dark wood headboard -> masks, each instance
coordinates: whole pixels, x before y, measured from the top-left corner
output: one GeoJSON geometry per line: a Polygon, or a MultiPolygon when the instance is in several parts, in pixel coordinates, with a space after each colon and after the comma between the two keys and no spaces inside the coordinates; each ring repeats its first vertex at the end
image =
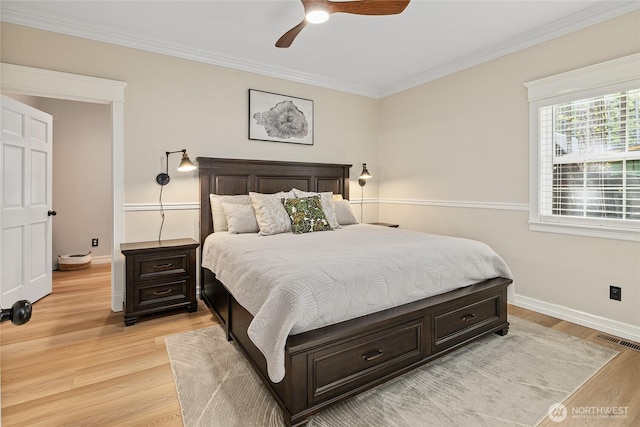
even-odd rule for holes
{"type": "Polygon", "coordinates": [[[200,240],[202,245],[208,235],[213,232],[213,228],[209,194],[234,195],[246,194],[250,192],[271,193],[282,191],[288,191],[295,188],[305,191],[323,192],[330,191],[336,194],[342,194],[344,198],[349,199],[349,170],[352,165],[273,161],[230,159],[198,157],[200,188],[200,240]]]}

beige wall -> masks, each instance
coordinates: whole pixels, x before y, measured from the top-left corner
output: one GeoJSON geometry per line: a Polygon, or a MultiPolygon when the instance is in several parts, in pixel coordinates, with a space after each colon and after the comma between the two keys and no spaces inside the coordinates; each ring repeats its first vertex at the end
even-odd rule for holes
{"type": "Polygon", "coordinates": [[[113,215],[112,205],[111,138],[110,109],[108,105],[48,99],[41,99],[38,103],[37,108],[54,116],[53,134],[53,208],[58,214],[53,221],[53,256],[92,251],[92,257],[97,261],[101,257],[111,258],[113,215]],[[99,238],[99,247],[91,247],[91,238],[99,238]]]}
{"type": "MultiPolygon", "coordinates": [[[[125,116],[124,241],[153,240],[158,236],[160,217],[158,210],[136,210],[146,204],[157,204],[160,188],[155,182],[165,152],[186,148],[192,160],[199,156],[348,163],[353,164],[351,188],[359,189],[356,182],[361,162],[368,162],[372,170],[377,170],[379,101],[369,98],[259,75],[98,42],[2,23],[1,62],[9,63],[127,82],[125,97],[125,116]],[[314,100],[314,146],[248,140],[248,92],[250,88],[289,95],[314,100]]],[[[162,198],[165,203],[199,202],[197,172],[183,173],[175,172],[180,156],[176,153],[170,157],[169,173],[173,179],[164,189],[162,198]]],[[[186,237],[198,238],[198,220],[197,209],[167,210],[163,238],[186,237]]],[[[377,219],[377,205],[365,205],[365,219],[377,219]]],[[[373,180],[367,184],[367,197],[377,197],[377,183],[373,180]]],[[[353,191],[353,197],[359,197],[359,191],[353,191]]]]}
{"type": "Polygon", "coordinates": [[[476,238],[487,242],[503,256],[514,272],[517,296],[532,298],[545,304],[559,305],[579,316],[583,313],[640,327],[640,243],[563,235],[528,231],[528,211],[518,210],[529,203],[529,135],[527,93],[524,82],[639,52],[640,48],[640,12],[635,12],[466,70],[381,100],[380,161],[383,172],[379,189],[381,221],[397,222],[406,228],[476,238]],[[496,209],[482,209],[433,205],[443,202],[476,202],[496,209]],[[622,286],[623,302],[609,300],[609,284],[622,286]],[[509,209],[499,209],[500,203],[508,204],[509,209]]]}
{"type": "MultiPolygon", "coordinates": [[[[3,23],[1,61],[127,82],[125,109],[125,241],[156,239],[160,220],[158,211],[135,211],[140,205],[157,203],[159,188],[154,182],[164,151],[186,148],[192,158],[202,156],[353,163],[351,175],[352,200],[361,196],[356,181],[361,162],[366,161],[375,178],[367,183],[366,198],[380,197],[379,220],[399,223],[404,228],[476,238],[488,242],[507,260],[515,275],[518,296],[628,325],[640,326],[640,248],[637,243],[530,232],[527,223],[528,213],[516,207],[528,204],[528,110],[524,82],[640,51],[638,28],[640,13],[635,12],[380,100],[367,98],[263,76],[3,23]],[[315,102],[315,143],[314,147],[247,140],[247,90],[253,88],[311,99],[315,102]],[[429,206],[434,201],[477,202],[493,208],[500,203],[510,204],[508,209],[487,209],[429,206]],[[623,302],[608,300],[608,286],[615,283],[623,288],[623,302]]],[[[164,202],[197,202],[197,173],[172,173],[179,158],[173,155],[170,167],[172,182],[165,189],[164,202]]],[[[198,235],[197,210],[167,211],[164,238],[198,235]]],[[[365,222],[378,218],[377,205],[365,205],[365,222]]]]}

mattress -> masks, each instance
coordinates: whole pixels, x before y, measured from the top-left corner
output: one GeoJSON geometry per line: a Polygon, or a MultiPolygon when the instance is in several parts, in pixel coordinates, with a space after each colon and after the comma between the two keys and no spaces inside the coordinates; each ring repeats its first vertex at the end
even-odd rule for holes
{"type": "Polygon", "coordinates": [[[354,224],[330,231],[301,234],[285,233],[269,236],[249,234],[214,233],[208,236],[203,247],[202,266],[214,272],[238,302],[255,317],[248,329],[248,335],[265,357],[269,376],[273,382],[280,382],[284,376],[284,351],[287,336],[304,332],[412,302],[495,277],[513,278],[509,268],[502,258],[486,244],[472,240],[364,224],[354,224]]]}

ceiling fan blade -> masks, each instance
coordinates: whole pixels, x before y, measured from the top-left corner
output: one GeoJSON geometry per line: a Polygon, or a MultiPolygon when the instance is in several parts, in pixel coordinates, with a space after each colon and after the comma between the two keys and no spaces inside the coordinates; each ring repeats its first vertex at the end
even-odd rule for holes
{"type": "Polygon", "coordinates": [[[280,38],[275,44],[276,47],[282,48],[286,48],[290,46],[296,37],[305,26],[307,22],[303,19],[304,20],[288,31],[282,36],[280,38]]]}
{"type": "Polygon", "coordinates": [[[363,15],[388,15],[399,14],[406,8],[410,1],[411,0],[361,0],[359,1],[349,1],[343,2],[325,1],[324,5],[330,13],[347,13],[363,15]]]}
{"type": "MultiPolygon", "coordinates": [[[[335,13],[346,13],[364,15],[390,15],[402,13],[411,0],[368,0],[346,1],[316,0],[301,0],[305,11],[305,15],[313,8],[318,7],[325,10],[330,14],[335,13]]],[[[296,37],[307,24],[306,19],[303,19],[300,23],[285,33],[275,44],[276,47],[283,48],[290,47],[296,37]]]]}

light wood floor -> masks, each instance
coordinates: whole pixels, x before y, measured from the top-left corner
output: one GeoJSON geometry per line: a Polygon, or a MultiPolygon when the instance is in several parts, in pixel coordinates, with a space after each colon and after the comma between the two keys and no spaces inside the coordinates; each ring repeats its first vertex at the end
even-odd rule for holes
{"type": "MultiPolygon", "coordinates": [[[[211,325],[217,322],[201,302],[196,313],[181,312],[140,322],[130,327],[124,327],[122,314],[110,311],[110,266],[98,265],[86,270],[71,272],[54,272],[53,293],[34,304],[32,320],[27,324],[17,327],[5,321],[0,327],[1,384],[2,426],[11,426],[182,426],[181,415],[164,342],[165,336],[211,325]]],[[[590,419],[577,420],[569,418],[560,424],[547,420],[540,425],[547,426],[563,425],[626,426],[640,426],[640,352],[595,339],[596,331],[516,307],[510,307],[510,314],[616,349],[620,354],[564,403],[568,408],[613,406],[628,407],[626,418],[615,420],[590,419]]]]}

